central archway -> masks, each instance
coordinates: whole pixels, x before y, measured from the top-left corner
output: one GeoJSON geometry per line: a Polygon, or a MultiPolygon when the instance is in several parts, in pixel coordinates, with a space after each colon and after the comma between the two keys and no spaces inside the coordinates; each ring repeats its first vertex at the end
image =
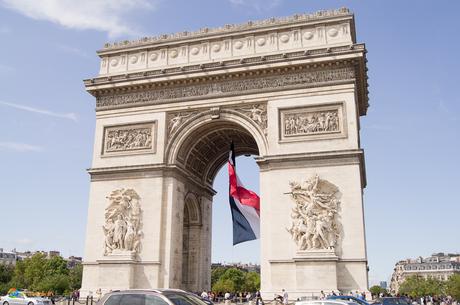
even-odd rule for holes
{"type": "MultiPolygon", "coordinates": [[[[186,172],[189,180],[193,180],[197,184],[211,188],[215,177],[218,172],[227,161],[230,144],[233,140],[236,155],[260,155],[260,151],[266,147],[260,149],[258,143],[263,143],[260,128],[238,114],[229,112],[220,114],[218,119],[209,114],[193,117],[184,123],[183,127],[172,135],[170,149],[170,160],[172,164],[186,172]]],[[[184,182],[184,192],[177,199],[183,225],[176,226],[183,231],[177,236],[181,239],[182,253],[178,268],[181,270],[180,288],[192,291],[210,290],[212,223],[212,204],[205,204],[213,201],[209,195],[195,187],[184,182]]]]}

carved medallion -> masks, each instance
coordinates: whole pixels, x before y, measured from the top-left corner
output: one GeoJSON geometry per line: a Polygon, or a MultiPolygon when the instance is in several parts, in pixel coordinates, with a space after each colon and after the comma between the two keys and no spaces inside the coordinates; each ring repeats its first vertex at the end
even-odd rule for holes
{"type": "Polygon", "coordinates": [[[103,229],[105,237],[104,246],[104,255],[106,256],[115,252],[118,253],[139,253],[140,249],[140,240],[142,236],[142,231],[140,231],[142,211],[140,207],[140,196],[132,189],[118,189],[111,192],[111,193],[107,198],[109,201],[109,205],[105,210],[105,223],[103,229]]]}
{"type": "Polygon", "coordinates": [[[292,222],[291,227],[287,229],[298,246],[298,250],[303,251],[323,249],[335,249],[338,241],[341,235],[340,223],[338,219],[338,213],[340,202],[338,196],[339,191],[337,187],[328,181],[320,179],[318,175],[315,176],[302,183],[294,182],[290,183],[291,192],[289,193],[295,204],[291,214],[292,222]]]}
{"type": "Polygon", "coordinates": [[[143,124],[122,125],[105,127],[104,134],[103,155],[109,155],[122,153],[139,152],[154,152],[154,127],[155,123],[141,123],[143,124]]]}

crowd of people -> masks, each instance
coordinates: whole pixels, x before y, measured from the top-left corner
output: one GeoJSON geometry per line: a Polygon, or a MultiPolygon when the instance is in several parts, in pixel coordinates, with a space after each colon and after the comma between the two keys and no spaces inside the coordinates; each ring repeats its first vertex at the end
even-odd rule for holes
{"type": "MultiPolygon", "coordinates": [[[[205,291],[196,294],[203,299],[211,301],[217,303],[228,301],[234,303],[243,303],[252,301],[256,305],[263,305],[264,303],[261,296],[260,291],[254,292],[244,292],[232,293],[228,292],[224,293],[220,292],[221,293],[215,293],[211,291],[205,291]]],[[[285,305],[289,304],[288,303],[288,293],[283,289],[280,295],[275,295],[274,300],[285,305]]]]}

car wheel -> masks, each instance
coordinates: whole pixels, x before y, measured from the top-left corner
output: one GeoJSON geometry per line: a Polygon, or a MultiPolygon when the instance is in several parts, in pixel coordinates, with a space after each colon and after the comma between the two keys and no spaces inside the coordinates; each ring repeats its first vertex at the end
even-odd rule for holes
{"type": "Polygon", "coordinates": [[[2,304],[5,305],[9,305],[8,301],[6,301],[2,304]]]}
{"type": "Polygon", "coordinates": [[[34,305],[34,303],[32,302],[30,302],[26,305],[34,305]]]}

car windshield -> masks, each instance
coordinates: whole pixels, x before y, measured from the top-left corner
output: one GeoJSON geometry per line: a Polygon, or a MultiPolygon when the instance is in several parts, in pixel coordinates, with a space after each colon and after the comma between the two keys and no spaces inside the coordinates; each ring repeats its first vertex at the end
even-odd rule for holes
{"type": "Polygon", "coordinates": [[[172,302],[176,305],[208,305],[196,296],[192,294],[181,293],[173,292],[164,292],[163,294],[172,302]]]}

